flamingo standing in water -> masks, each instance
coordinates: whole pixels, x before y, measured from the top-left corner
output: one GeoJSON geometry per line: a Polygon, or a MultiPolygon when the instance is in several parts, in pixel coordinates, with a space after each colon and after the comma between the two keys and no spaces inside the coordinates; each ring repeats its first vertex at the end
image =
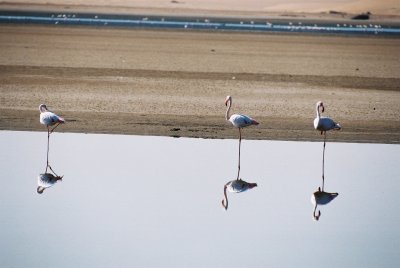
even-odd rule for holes
{"type": "Polygon", "coordinates": [[[314,206],[313,216],[316,221],[318,221],[321,215],[321,213],[319,209],[318,214],[316,214],[317,205],[323,205],[327,204],[337,197],[338,195],[338,193],[333,193],[323,192],[325,191],[319,187],[318,186],[318,190],[316,192],[315,191],[311,197],[311,201],[314,206]]]}
{"type": "Polygon", "coordinates": [[[246,115],[238,114],[229,115],[232,104],[232,98],[231,96],[227,96],[225,101],[225,105],[229,107],[227,108],[226,113],[226,120],[230,121],[235,128],[236,126],[239,130],[239,154],[238,169],[237,180],[239,180],[240,166],[240,158],[241,138],[241,128],[242,128],[253,125],[258,125],[259,123],[255,120],[246,115]]]}
{"type": "Polygon", "coordinates": [[[329,117],[324,117],[320,115],[320,107],[321,109],[321,113],[323,113],[325,109],[322,101],[318,101],[316,105],[316,113],[317,117],[314,120],[314,127],[315,129],[320,131],[322,136],[322,134],[324,134],[323,155],[322,173],[323,185],[324,187],[324,158],[326,143],[326,132],[330,130],[341,130],[341,126],[329,117]]]}
{"type": "Polygon", "coordinates": [[[231,106],[232,106],[232,98],[231,96],[227,96],[225,101],[225,105],[229,107],[227,108],[226,113],[226,120],[230,121],[231,122],[233,126],[237,127],[239,130],[239,140],[241,140],[241,128],[243,128],[252,125],[258,125],[259,123],[255,120],[246,115],[238,114],[229,115],[231,106]]]}
{"type": "Polygon", "coordinates": [[[58,126],[60,124],[65,123],[65,120],[61,117],[54,113],[48,110],[47,106],[44,104],[40,104],[39,108],[40,114],[40,123],[46,126],[48,131],[48,135],[52,133],[58,126]],[[54,125],[56,126],[51,129],[49,127],[54,125]]]}
{"type": "Polygon", "coordinates": [[[48,159],[49,155],[49,139],[50,135],[55,129],[59,124],[61,124],[65,123],[65,120],[61,117],[54,113],[48,110],[47,106],[44,104],[40,104],[39,108],[40,114],[40,123],[44,124],[47,128],[48,132],[47,155],[47,163],[46,167],[45,174],[47,174],[47,168],[49,167],[49,163],[48,159]],[[51,130],[49,126],[52,126],[55,125],[51,130]]]}
{"type": "Polygon", "coordinates": [[[257,183],[249,183],[241,179],[237,179],[229,182],[224,185],[224,198],[222,201],[222,205],[225,209],[226,211],[228,208],[228,204],[227,191],[235,193],[239,193],[251,189],[255,187],[257,187],[257,183]]]}

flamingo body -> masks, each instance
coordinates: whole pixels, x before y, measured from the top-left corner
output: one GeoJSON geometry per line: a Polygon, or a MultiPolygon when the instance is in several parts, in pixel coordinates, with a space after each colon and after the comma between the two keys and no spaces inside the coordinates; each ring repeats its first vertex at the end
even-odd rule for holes
{"type": "Polygon", "coordinates": [[[322,191],[320,190],[322,189],[318,188],[318,191],[314,192],[312,196],[311,197],[311,203],[314,205],[325,205],[329,203],[338,196],[338,193],[330,193],[322,191]]]}
{"type": "Polygon", "coordinates": [[[246,127],[252,125],[258,125],[259,123],[253,119],[248,116],[239,114],[234,114],[230,116],[229,120],[232,124],[234,126],[238,128],[241,128],[246,127]]]}
{"type": "Polygon", "coordinates": [[[65,121],[63,118],[52,112],[47,109],[46,105],[42,104],[39,106],[40,114],[40,123],[48,127],[48,126],[52,126],[58,123],[65,123],[65,121]]]}
{"type": "Polygon", "coordinates": [[[317,130],[321,131],[321,133],[324,132],[331,130],[340,130],[341,128],[341,126],[329,117],[324,117],[320,115],[320,108],[322,108],[322,112],[324,112],[324,107],[322,102],[321,101],[316,104],[316,112],[317,116],[314,120],[314,128],[317,130]]]}
{"type": "Polygon", "coordinates": [[[230,121],[232,124],[234,126],[240,129],[241,128],[246,127],[252,125],[257,125],[259,124],[257,121],[246,115],[238,114],[229,115],[230,109],[232,105],[232,97],[228,95],[225,101],[225,105],[228,106],[228,107],[226,111],[226,120],[230,121]]]}
{"type": "Polygon", "coordinates": [[[234,193],[238,193],[246,191],[257,186],[257,184],[255,183],[249,183],[240,179],[239,180],[235,180],[231,181],[226,184],[227,190],[228,191],[234,193]]]}
{"type": "Polygon", "coordinates": [[[58,180],[62,180],[62,176],[54,176],[53,174],[49,173],[43,173],[45,174],[40,174],[38,177],[38,185],[37,192],[41,194],[44,190],[48,188],[53,186],[58,180]]]}

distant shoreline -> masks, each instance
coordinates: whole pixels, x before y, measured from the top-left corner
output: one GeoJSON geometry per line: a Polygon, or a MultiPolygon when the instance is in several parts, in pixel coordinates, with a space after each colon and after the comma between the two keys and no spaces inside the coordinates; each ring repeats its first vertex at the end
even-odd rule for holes
{"type": "MultiPolygon", "coordinates": [[[[69,1],[69,4],[62,4],[62,1],[55,2],[47,1],[32,3],[27,2],[23,3],[18,3],[6,2],[0,3],[0,10],[21,11],[56,12],[70,12],[108,14],[129,15],[136,14],[152,16],[169,16],[196,17],[249,19],[298,20],[297,19],[324,22],[322,21],[332,22],[347,23],[353,21],[351,18],[357,15],[365,13],[370,10],[366,9],[358,12],[352,11],[347,12],[339,10],[329,9],[318,12],[304,12],[288,7],[279,11],[260,10],[253,8],[238,10],[241,8],[235,9],[231,6],[218,9],[214,7],[200,4],[196,6],[189,7],[179,4],[171,4],[173,1],[162,7],[147,1],[132,1],[140,3],[137,5],[133,4],[129,5],[125,2],[111,1],[106,5],[100,5],[86,1],[69,1]]],[[[400,11],[397,13],[373,13],[367,22],[376,23],[400,24],[400,11]]]]}
{"type": "Polygon", "coordinates": [[[0,23],[42,24],[47,25],[85,26],[106,27],[124,27],[193,30],[224,31],[255,32],[299,33],[322,34],[339,34],[400,36],[400,25],[392,24],[373,24],[368,21],[353,21],[341,24],[328,21],[305,20],[299,19],[295,20],[283,19],[245,19],[222,17],[209,18],[203,17],[161,16],[131,15],[87,13],[70,12],[56,13],[58,12],[20,11],[0,11],[0,23]]]}

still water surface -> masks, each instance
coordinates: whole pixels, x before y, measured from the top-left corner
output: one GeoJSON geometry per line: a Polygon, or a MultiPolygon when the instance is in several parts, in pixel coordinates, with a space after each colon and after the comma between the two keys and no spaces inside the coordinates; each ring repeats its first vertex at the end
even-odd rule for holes
{"type": "Polygon", "coordinates": [[[229,209],[225,212],[221,205],[224,184],[237,176],[237,140],[212,140],[158,137],[56,133],[51,135],[49,162],[57,175],[64,175],[63,181],[48,189],[41,196],[36,192],[37,176],[45,171],[46,159],[47,133],[0,131],[0,171],[2,186],[0,209],[0,267],[7,267],[281,267],[397,267],[400,263],[400,191],[400,145],[327,143],[325,159],[325,192],[338,192],[339,196],[327,205],[318,207],[321,211],[320,221],[313,221],[313,206],[310,201],[311,194],[321,185],[322,142],[242,141],[241,162],[241,176],[244,180],[257,183],[258,187],[243,193],[229,193],[229,209]]]}

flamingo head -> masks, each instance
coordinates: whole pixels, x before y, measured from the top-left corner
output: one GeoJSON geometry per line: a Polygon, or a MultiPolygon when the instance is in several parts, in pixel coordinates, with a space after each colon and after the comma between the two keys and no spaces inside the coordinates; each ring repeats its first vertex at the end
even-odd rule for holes
{"type": "Polygon", "coordinates": [[[315,221],[319,221],[320,215],[321,217],[321,213],[319,210],[317,214],[314,213],[313,217],[315,221]]]}
{"type": "Polygon", "coordinates": [[[45,189],[44,187],[38,186],[37,188],[37,192],[38,194],[42,194],[45,189]]]}
{"type": "Polygon", "coordinates": [[[321,113],[322,112],[323,114],[324,110],[324,106],[322,101],[318,101],[320,102],[317,102],[317,109],[319,110],[320,107],[322,107],[321,113]]]}
{"type": "Polygon", "coordinates": [[[231,96],[227,96],[225,102],[226,107],[228,104],[228,102],[231,102],[232,98],[231,96]]]}
{"type": "Polygon", "coordinates": [[[39,109],[40,112],[44,112],[48,110],[46,105],[44,104],[40,104],[39,109]]]}

